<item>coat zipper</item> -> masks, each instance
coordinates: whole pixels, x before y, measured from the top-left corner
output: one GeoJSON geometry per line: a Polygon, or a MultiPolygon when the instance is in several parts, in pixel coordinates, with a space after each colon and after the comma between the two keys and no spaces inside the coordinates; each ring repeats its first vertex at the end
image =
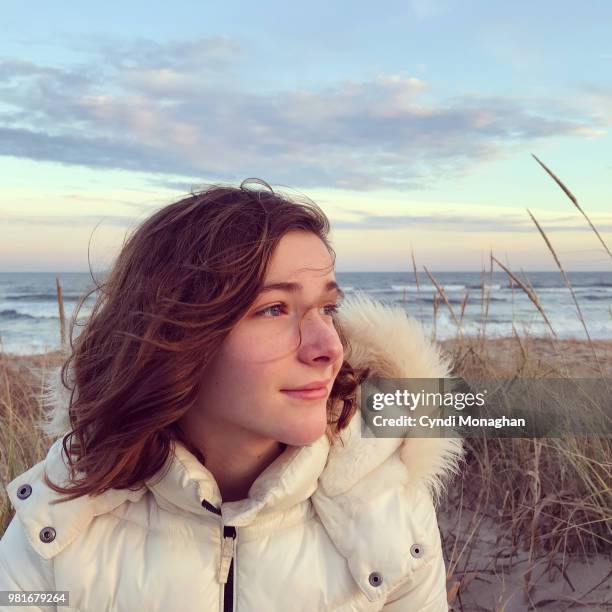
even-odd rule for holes
{"type": "MultiPolygon", "coordinates": [[[[236,527],[223,525],[223,539],[218,576],[219,583],[224,585],[223,604],[223,612],[234,612],[234,560],[236,545],[236,527]]],[[[202,506],[208,510],[220,516],[222,515],[221,510],[217,508],[206,500],[202,500],[202,506]]]]}
{"type": "Polygon", "coordinates": [[[236,534],[236,529],[232,526],[223,526],[224,534],[223,547],[221,556],[220,573],[219,580],[224,585],[223,608],[223,612],[233,612],[234,608],[233,594],[234,590],[234,561],[236,534]]]}

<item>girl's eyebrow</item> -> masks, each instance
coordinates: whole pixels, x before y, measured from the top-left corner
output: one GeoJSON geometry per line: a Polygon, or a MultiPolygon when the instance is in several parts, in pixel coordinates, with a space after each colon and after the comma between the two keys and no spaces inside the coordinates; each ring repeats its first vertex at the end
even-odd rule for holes
{"type": "MultiPolygon", "coordinates": [[[[260,294],[268,291],[279,290],[291,293],[296,293],[302,290],[303,286],[299,283],[293,282],[277,282],[265,285],[260,289],[260,294]]],[[[330,281],[325,285],[323,293],[327,293],[335,291],[340,298],[344,298],[345,294],[344,292],[335,281],[330,281]]]]}

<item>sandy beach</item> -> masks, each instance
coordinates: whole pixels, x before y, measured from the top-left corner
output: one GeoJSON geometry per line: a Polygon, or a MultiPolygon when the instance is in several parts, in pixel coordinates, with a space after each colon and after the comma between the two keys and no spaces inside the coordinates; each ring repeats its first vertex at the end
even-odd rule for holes
{"type": "Polygon", "coordinates": [[[561,553],[547,557],[543,556],[531,562],[528,550],[521,550],[514,554],[512,542],[507,529],[501,529],[497,520],[491,516],[480,516],[464,507],[459,514],[456,507],[445,506],[439,511],[438,518],[447,558],[452,557],[452,549],[459,550],[465,545],[470,554],[466,561],[460,560],[448,585],[448,590],[452,592],[452,585],[461,580],[461,589],[450,605],[450,611],[479,611],[520,612],[537,609],[556,611],[565,610],[609,610],[612,602],[612,579],[609,554],[590,555],[587,559],[577,556],[565,556],[561,553]]]}
{"type": "Polygon", "coordinates": [[[451,339],[438,342],[445,351],[452,353],[458,346],[474,346],[481,356],[488,361],[488,366],[499,372],[500,376],[513,372],[526,356],[532,368],[545,371],[550,370],[549,376],[553,376],[555,372],[574,378],[599,378],[602,371],[604,377],[612,377],[612,340],[593,340],[590,344],[587,340],[563,339],[554,342],[547,338],[521,338],[522,347],[515,337],[487,338],[482,344],[477,337],[467,337],[459,339],[451,339]],[[601,365],[601,371],[597,363],[595,354],[601,365]]]}

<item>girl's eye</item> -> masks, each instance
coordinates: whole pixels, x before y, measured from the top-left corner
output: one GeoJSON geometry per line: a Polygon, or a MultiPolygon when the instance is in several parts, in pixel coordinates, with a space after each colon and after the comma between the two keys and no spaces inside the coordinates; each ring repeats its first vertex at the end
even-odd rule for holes
{"type": "MultiPolygon", "coordinates": [[[[260,316],[265,316],[267,312],[268,313],[272,311],[276,312],[277,310],[282,308],[284,304],[275,304],[259,311],[256,314],[260,316]]],[[[273,316],[271,317],[266,317],[269,318],[277,318],[273,316]]]]}
{"type": "MultiPolygon", "coordinates": [[[[265,318],[278,318],[275,316],[265,317],[266,313],[271,312],[277,312],[277,309],[281,309],[285,307],[285,305],[281,303],[282,304],[275,304],[265,308],[257,312],[256,315],[261,316],[265,318]]],[[[339,302],[335,304],[328,304],[323,307],[329,310],[325,314],[333,315],[338,313],[340,306],[339,302]]]]}
{"type": "Polygon", "coordinates": [[[337,314],[340,308],[340,303],[337,303],[333,304],[329,304],[324,307],[330,309],[329,314],[332,315],[337,314]]]}

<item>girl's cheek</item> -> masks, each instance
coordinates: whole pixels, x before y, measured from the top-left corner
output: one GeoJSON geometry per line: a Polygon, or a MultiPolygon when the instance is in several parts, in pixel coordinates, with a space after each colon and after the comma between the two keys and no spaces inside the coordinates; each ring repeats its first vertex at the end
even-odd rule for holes
{"type": "Polygon", "coordinates": [[[282,358],[292,353],[297,347],[299,343],[299,334],[297,329],[292,329],[287,325],[271,325],[266,329],[262,329],[252,335],[245,346],[247,347],[242,356],[250,362],[260,363],[282,358]]]}

